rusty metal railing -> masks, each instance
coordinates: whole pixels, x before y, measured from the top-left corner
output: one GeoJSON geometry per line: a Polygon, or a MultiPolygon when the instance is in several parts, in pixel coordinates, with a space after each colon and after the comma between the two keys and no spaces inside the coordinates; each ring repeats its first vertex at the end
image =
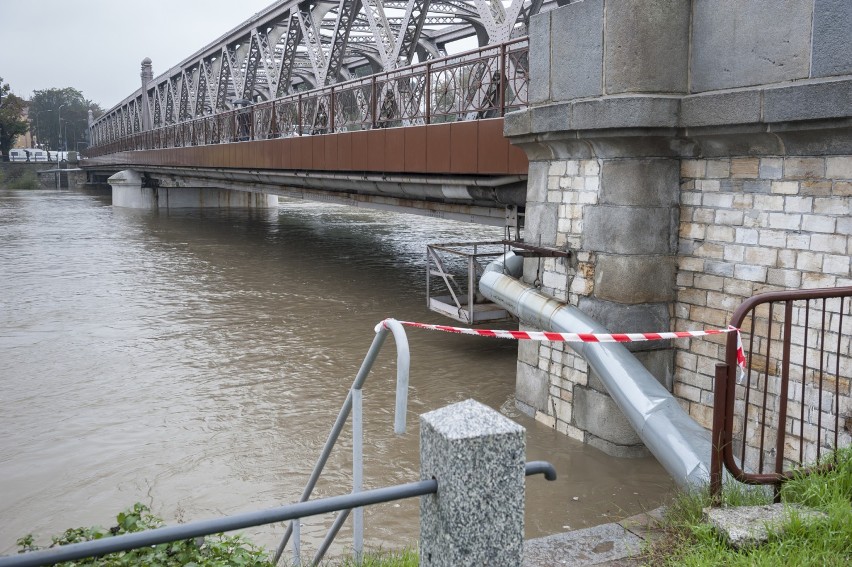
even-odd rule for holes
{"type": "Polygon", "coordinates": [[[523,108],[528,104],[529,52],[528,38],[525,37],[447,57],[254,104],[247,107],[215,113],[109,139],[116,130],[99,123],[93,124],[94,144],[83,153],[88,157],[95,157],[116,152],[216,144],[404,126],[411,126],[501,117],[507,112],[523,108]]]}
{"type": "Polygon", "coordinates": [[[852,333],[849,329],[849,321],[852,316],[852,286],[839,288],[772,292],[755,296],[743,303],[733,314],[731,325],[740,328],[747,361],[746,369],[737,376],[736,335],[730,334],[727,339],[725,362],[716,365],[713,424],[713,453],[711,463],[711,495],[718,504],[721,494],[723,466],[737,481],[754,485],[772,485],[778,502],[781,484],[796,474],[806,474],[825,461],[824,456],[833,450],[852,443],[852,333]]]}

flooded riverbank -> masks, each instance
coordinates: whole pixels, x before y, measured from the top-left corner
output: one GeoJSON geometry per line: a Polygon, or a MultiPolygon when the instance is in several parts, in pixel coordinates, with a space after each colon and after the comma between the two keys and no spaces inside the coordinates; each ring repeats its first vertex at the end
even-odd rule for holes
{"type": "MultiPolygon", "coordinates": [[[[0,553],[12,553],[15,539],[31,531],[43,539],[68,527],[110,522],[117,510],[141,500],[169,522],[201,519],[296,501],[371,341],[375,324],[385,318],[448,323],[425,308],[425,243],[500,238],[494,229],[433,219],[295,201],[282,202],[276,211],[191,211],[159,213],[113,209],[107,193],[0,190],[0,496],[0,553]]],[[[365,387],[366,486],[386,486],[418,479],[418,414],[470,396],[506,414],[528,428],[528,459],[550,459],[561,475],[556,484],[534,477],[528,483],[526,530],[528,538],[604,522],[658,506],[674,485],[653,459],[617,460],[556,433],[513,409],[516,344],[506,341],[408,330],[412,359],[408,433],[400,438],[391,433],[396,351],[388,340],[365,387]]],[[[415,541],[418,533],[416,500],[367,509],[366,534],[368,545],[397,546],[415,541]]],[[[351,444],[347,432],[319,486],[318,496],[348,492],[351,444]]],[[[325,533],[330,517],[306,520],[302,538],[311,546],[325,533]]],[[[279,525],[245,532],[262,545],[275,546],[284,529],[279,525]]],[[[348,526],[341,535],[342,545],[350,538],[348,526]]]]}

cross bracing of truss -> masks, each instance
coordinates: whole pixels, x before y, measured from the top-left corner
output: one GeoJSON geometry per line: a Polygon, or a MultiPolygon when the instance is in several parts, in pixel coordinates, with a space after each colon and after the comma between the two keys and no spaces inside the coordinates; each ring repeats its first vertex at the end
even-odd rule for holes
{"type": "Polygon", "coordinates": [[[139,132],[230,110],[241,105],[275,99],[292,93],[326,86],[352,77],[392,70],[412,63],[444,56],[447,43],[473,37],[478,47],[505,42],[511,38],[526,35],[530,17],[540,10],[544,0],[280,0],[150,82],[99,118],[92,126],[93,145],[99,145],[139,132]]]}

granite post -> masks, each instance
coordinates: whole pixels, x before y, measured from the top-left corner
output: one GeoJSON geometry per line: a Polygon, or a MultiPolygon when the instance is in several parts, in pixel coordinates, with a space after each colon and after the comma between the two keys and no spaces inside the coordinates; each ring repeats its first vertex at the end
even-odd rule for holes
{"type": "Polygon", "coordinates": [[[421,479],[435,478],[438,482],[438,493],[421,498],[420,565],[453,567],[461,565],[520,566],[523,546],[524,506],[525,429],[496,411],[473,400],[468,400],[421,415],[421,479]]]}

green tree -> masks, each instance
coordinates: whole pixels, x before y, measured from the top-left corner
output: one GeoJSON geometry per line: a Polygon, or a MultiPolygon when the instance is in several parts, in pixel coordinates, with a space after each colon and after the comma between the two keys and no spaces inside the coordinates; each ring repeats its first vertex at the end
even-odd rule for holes
{"type": "Polygon", "coordinates": [[[85,98],[79,90],[69,87],[60,89],[56,88],[35,91],[31,101],[29,114],[37,140],[41,146],[54,150],[75,150],[88,145],[88,111],[91,110],[96,118],[104,112],[98,104],[85,98]]]}
{"type": "Polygon", "coordinates": [[[29,131],[27,121],[20,118],[26,106],[25,101],[10,92],[11,89],[8,83],[3,83],[2,77],[0,77],[0,153],[7,156],[17,137],[29,131]]]}

